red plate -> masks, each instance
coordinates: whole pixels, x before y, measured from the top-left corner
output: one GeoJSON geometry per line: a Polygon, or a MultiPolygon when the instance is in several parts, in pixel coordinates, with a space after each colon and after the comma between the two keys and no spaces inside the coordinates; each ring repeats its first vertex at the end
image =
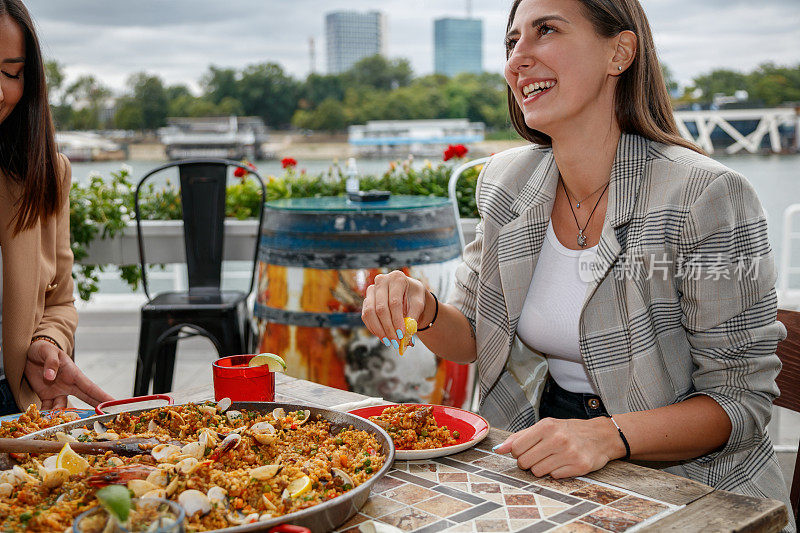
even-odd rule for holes
{"type": "MultiPolygon", "coordinates": [[[[396,459],[403,460],[415,460],[428,459],[457,453],[472,447],[484,439],[488,434],[490,425],[485,419],[477,414],[461,409],[447,406],[424,404],[403,404],[408,405],[431,407],[434,418],[439,426],[447,426],[450,430],[459,432],[458,444],[441,448],[419,450],[406,450],[396,449],[396,459]]],[[[393,405],[387,405],[367,407],[348,411],[352,414],[365,418],[382,414],[383,410],[393,405]]]]}

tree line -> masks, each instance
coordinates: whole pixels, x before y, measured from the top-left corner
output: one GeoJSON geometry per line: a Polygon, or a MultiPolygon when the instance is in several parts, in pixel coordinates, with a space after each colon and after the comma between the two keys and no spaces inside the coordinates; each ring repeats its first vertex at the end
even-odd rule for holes
{"type": "MultiPolygon", "coordinates": [[[[507,130],[510,126],[507,118],[505,81],[500,74],[461,74],[452,78],[439,74],[416,76],[407,60],[375,56],[364,59],[342,74],[309,74],[304,81],[295,79],[275,63],[254,64],[238,69],[211,65],[200,80],[201,94],[195,96],[186,84],[167,85],[159,76],[142,72],[128,78],[125,94],[115,98],[111,90],[94,76],[85,75],[67,84],[61,65],[54,61],[47,62],[47,79],[56,126],[62,130],[115,129],[152,130],[165,125],[167,117],[189,117],[242,115],[259,116],[272,129],[294,128],[331,132],[340,131],[352,124],[361,124],[369,120],[404,119],[464,118],[485,123],[489,130],[507,130]]],[[[800,65],[786,66],[765,63],[748,73],[719,69],[696,77],[691,85],[678,94],[678,86],[668,68],[663,67],[666,84],[673,94],[676,107],[711,103],[715,94],[733,95],[738,90],[748,91],[748,105],[769,107],[791,102],[800,102],[800,65]]]]}

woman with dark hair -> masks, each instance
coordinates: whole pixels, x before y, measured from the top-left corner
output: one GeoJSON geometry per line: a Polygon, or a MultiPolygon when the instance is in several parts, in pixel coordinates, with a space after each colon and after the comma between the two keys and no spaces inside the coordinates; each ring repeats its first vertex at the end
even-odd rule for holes
{"type": "Polygon", "coordinates": [[[367,327],[387,344],[401,337],[404,316],[415,318],[424,329],[418,336],[437,356],[463,363],[477,362],[480,386],[480,411],[495,425],[515,432],[495,450],[515,456],[521,468],[557,478],[583,475],[619,458],[659,461],[665,469],[721,489],[789,501],[767,431],[780,363],[774,351],[787,332],[776,318],[775,267],[764,214],[754,190],[744,177],[712,160],[678,134],[647,19],[637,0],[515,0],[508,19],[506,75],[510,116],[518,133],[533,144],[494,155],[482,170],[475,193],[481,217],[474,241],[466,247],[449,304],[440,303],[417,281],[397,271],[378,277],[368,289],[361,314],[367,327]]]}
{"type": "Polygon", "coordinates": [[[70,168],[68,160],[56,151],[40,46],[28,11],[20,0],[0,0],[0,252],[2,259],[2,362],[0,366],[0,415],[17,412],[35,402],[45,409],[66,407],[68,394],[94,405],[111,398],[78,369],[71,357],[77,320],[71,274],[73,257],[70,246],[69,221],[69,204],[70,168]]]}

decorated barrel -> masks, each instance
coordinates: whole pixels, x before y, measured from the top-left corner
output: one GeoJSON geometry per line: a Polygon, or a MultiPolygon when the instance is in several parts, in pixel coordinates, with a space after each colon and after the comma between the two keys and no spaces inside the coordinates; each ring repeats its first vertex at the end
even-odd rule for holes
{"type": "Polygon", "coordinates": [[[378,274],[398,269],[421,281],[442,300],[446,301],[461,254],[455,216],[450,202],[445,198],[409,196],[392,196],[389,200],[377,202],[350,202],[344,196],[277,200],[266,203],[260,240],[258,289],[254,312],[257,321],[260,351],[280,354],[286,360],[289,374],[295,377],[396,402],[416,402],[463,406],[471,399],[471,374],[470,367],[439,359],[420,342],[400,356],[396,350],[386,346],[366,329],[361,319],[361,308],[366,290],[378,274]]]}

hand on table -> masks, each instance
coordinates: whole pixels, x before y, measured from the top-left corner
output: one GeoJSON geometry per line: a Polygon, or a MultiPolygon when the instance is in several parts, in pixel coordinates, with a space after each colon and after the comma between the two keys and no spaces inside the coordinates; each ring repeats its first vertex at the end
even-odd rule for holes
{"type": "Polygon", "coordinates": [[[41,398],[43,410],[63,408],[67,408],[67,396],[72,395],[93,406],[113,398],[87,377],[83,373],[69,356],[53,344],[43,340],[38,340],[31,344],[28,350],[24,374],[32,389],[41,398]]]}
{"type": "Polygon", "coordinates": [[[398,349],[401,336],[398,331],[402,333],[406,331],[404,318],[409,317],[414,319],[423,326],[422,317],[425,312],[428,298],[433,298],[421,282],[404,274],[400,271],[393,271],[387,274],[376,275],[374,284],[367,287],[366,294],[362,307],[362,319],[368,330],[382,340],[387,347],[391,346],[398,349]]]}
{"type": "Polygon", "coordinates": [[[625,456],[625,448],[610,419],[599,417],[590,420],[545,418],[530,427],[510,435],[505,441],[496,447],[494,451],[501,454],[510,453],[517,461],[519,467],[524,470],[529,470],[537,477],[550,476],[557,479],[584,475],[601,468],[610,461],[625,456]]]}

